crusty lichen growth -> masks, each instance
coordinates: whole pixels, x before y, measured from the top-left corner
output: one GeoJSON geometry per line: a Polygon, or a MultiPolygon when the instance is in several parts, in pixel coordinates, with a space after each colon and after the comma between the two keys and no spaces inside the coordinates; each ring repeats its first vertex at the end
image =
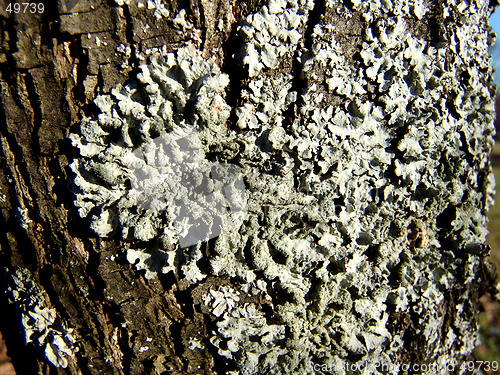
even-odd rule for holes
{"type": "Polygon", "coordinates": [[[37,286],[30,272],[26,269],[19,269],[11,274],[8,290],[11,302],[15,304],[21,316],[21,324],[24,330],[25,339],[25,343],[33,346],[44,353],[46,359],[56,367],[66,368],[74,358],[77,348],[75,343],[76,339],[72,329],[68,329],[63,320],[59,317],[55,308],[51,307],[46,296],[37,286]]]}
{"type": "Polygon", "coordinates": [[[211,163],[205,157],[205,152],[212,147],[233,142],[234,134],[229,136],[225,124],[229,114],[229,108],[224,99],[224,90],[228,83],[228,77],[212,62],[204,61],[193,47],[185,47],[174,53],[150,55],[149,64],[143,64],[137,77],[139,81],[112,90],[111,95],[100,95],[94,100],[101,112],[96,120],[87,118],[82,121],[80,134],[71,134],[72,143],[79,148],[81,156],[70,165],[77,176],[75,181],[79,214],[90,218],[90,226],[100,238],[115,235],[145,243],[154,239],[159,244],[142,251],[130,249],[126,258],[133,263],[138,262],[138,268],[147,270],[146,277],[152,277],[157,271],[168,272],[179,264],[178,258],[190,266],[184,268],[184,274],[191,280],[201,280],[204,276],[198,270],[196,263],[203,255],[199,248],[187,248],[201,240],[207,240],[216,236],[222,231],[239,226],[246,212],[243,183],[237,167],[224,163],[211,163]]]}
{"type": "MultiPolygon", "coordinates": [[[[259,12],[243,18],[239,31],[244,44],[237,58],[248,73],[235,114],[235,129],[226,128],[230,112],[224,96],[229,78],[188,47],[166,57],[154,57],[138,77],[139,82],[95,99],[103,114],[82,123],[82,136],[72,136],[82,156],[73,165],[79,190],[77,202],[82,216],[90,215],[93,228],[99,236],[118,235],[141,242],[155,240],[155,255],[165,253],[166,270],[197,281],[206,275],[196,264],[203,255],[199,245],[182,250],[170,216],[162,210],[137,211],[138,202],[130,198],[133,190],[125,186],[128,154],[149,140],[189,123],[198,130],[203,156],[216,154],[218,161],[235,163],[241,169],[248,212],[243,221],[221,232],[210,251],[210,273],[241,279],[241,290],[215,289],[205,297],[217,326],[210,341],[227,360],[235,360],[241,374],[322,374],[321,365],[342,370],[342,364],[366,365],[377,362],[389,365],[408,361],[404,341],[416,341],[413,361],[437,365],[440,371],[454,361],[462,361],[472,352],[477,337],[475,291],[487,230],[486,212],[491,204],[494,183],[488,159],[493,140],[492,68],[489,55],[488,2],[474,1],[466,7],[452,1],[443,1],[432,7],[425,1],[352,1],[352,8],[328,0],[317,25],[310,25],[314,2],[305,0],[270,0],[259,12]],[[359,57],[348,56],[334,36],[338,31],[324,20],[358,14],[365,20],[359,57]],[[412,34],[407,19],[423,22],[426,16],[439,13],[444,23],[440,42],[412,34]],[[272,301],[274,316],[267,316],[259,304],[244,301],[241,294],[251,286],[258,289],[272,301]]],[[[139,265],[150,272],[161,270],[156,261],[139,265]]],[[[144,252],[130,253],[131,259],[139,259],[144,252]]]]}

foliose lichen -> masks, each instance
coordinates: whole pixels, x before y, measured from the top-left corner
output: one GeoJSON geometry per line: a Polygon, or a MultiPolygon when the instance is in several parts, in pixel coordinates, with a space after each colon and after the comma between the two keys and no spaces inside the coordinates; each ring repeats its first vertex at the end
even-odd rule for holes
{"type": "Polygon", "coordinates": [[[396,365],[405,359],[404,341],[414,339],[423,354],[414,361],[436,365],[439,372],[471,354],[477,339],[476,308],[470,301],[473,287],[468,285],[480,267],[486,235],[486,212],[491,204],[494,182],[488,160],[494,133],[489,30],[486,21],[490,11],[486,2],[473,1],[466,7],[454,1],[444,1],[432,7],[424,1],[351,1],[351,6],[327,0],[316,25],[312,25],[313,1],[271,0],[259,11],[244,18],[238,30],[244,46],[237,57],[249,76],[243,83],[235,116],[235,130],[227,126],[231,110],[224,99],[230,78],[188,46],[165,56],[154,55],[143,65],[137,81],[94,100],[102,112],[97,119],[84,119],[80,134],[71,137],[81,156],[73,164],[80,216],[90,217],[93,229],[102,237],[116,235],[143,243],[154,240],[154,256],[150,247],[128,255],[153,274],[161,268],[153,257],[164,253],[165,270],[179,272],[191,280],[202,280],[207,273],[196,265],[203,256],[199,243],[182,249],[174,215],[168,212],[173,199],[143,210],[131,184],[134,179],[130,162],[136,149],[178,129],[193,126],[200,142],[196,147],[199,163],[214,154],[219,162],[237,165],[246,193],[233,201],[240,216],[210,244],[210,273],[240,279],[241,291],[213,290],[206,296],[216,327],[210,341],[228,361],[236,361],[240,374],[281,374],[328,373],[334,367],[340,375],[348,373],[344,364],[364,366],[370,374],[382,373],[373,364],[396,365]],[[439,11],[444,23],[460,19],[436,41],[428,34],[416,35],[409,22],[423,22],[428,14],[439,11]],[[360,24],[359,55],[353,58],[332,19],[355,20],[360,24]],[[269,297],[274,309],[271,318],[260,305],[241,298],[254,287],[269,297]],[[455,304],[448,302],[453,289],[455,304]]]}
{"type": "Polygon", "coordinates": [[[8,289],[12,301],[20,312],[21,319],[21,323],[24,329],[25,343],[34,345],[36,349],[43,352],[47,360],[55,366],[65,368],[68,366],[69,362],[73,360],[77,348],[75,344],[76,340],[73,329],[67,328],[63,320],[59,317],[55,308],[51,307],[45,295],[37,286],[28,270],[24,269],[20,269],[11,275],[10,282],[8,289]]]}
{"type": "MultiPolygon", "coordinates": [[[[139,261],[138,269],[152,268],[166,272],[172,268],[180,250],[217,236],[222,231],[239,226],[246,212],[245,192],[238,168],[226,163],[208,162],[204,153],[217,142],[233,142],[229,136],[221,140],[213,136],[227,133],[225,123],[229,115],[229,108],[223,97],[228,81],[227,75],[221,74],[214,63],[204,61],[192,48],[187,47],[166,55],[157,54],[151,55],[150,64],[141,66],[142,71],[138,76],[139,82],[113,89],[110,95],[101,95],[94,100],[101,112],[97,120],[84,119],[81,125],[81,135],[72,134],[71,138],[83,157],[75,160],[70,166],[76,175],[75,183],[79,213],[83,217],[89,216],[91,227],[101,238],[116,234],[125,239],[133,239],[144,242],[156,240],[159,245],[144,252],[128,249],[127,259],[132,262],[139,261]],[[164,266],[158,266],[155,260],[163,258],[164,266]],[[143,266],[150,262],[150,267],[143,266]]],[[[202,255],[200,249],[187,249],[183,255],[185,262],[194,264],[186,269],[185,273],[192,281],[204,278],[197,270],[196,262],[202,255]]],[[[150,270],[146,277],[153,277],[150,270]]]]}

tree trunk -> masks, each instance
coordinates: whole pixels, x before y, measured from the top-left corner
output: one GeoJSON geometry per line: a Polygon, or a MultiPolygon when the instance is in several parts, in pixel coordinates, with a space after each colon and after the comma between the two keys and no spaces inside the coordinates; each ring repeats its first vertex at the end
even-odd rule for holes
{"type": "Polygon", "coordinates": [[[494,98],[488,20],[493,5],[481,0],[462,6],[450,1],[410,2],[279,0],[242,2],[222,0],[175,1],[89,0],[15,8],[4,1],[0,9],[1,35],[0,175],[2,291],[0,328],[18,374],[260,374],[349,373],[362,366],[364,373],[466,373],[477,338],[478,298],[486,292],[494,293],[495,272],[488,260],[486,212],[492,203],[494,183],[488,157],[493,143],[494,98]],[[217,202],[216,192],[227,194],[217,202]]]}

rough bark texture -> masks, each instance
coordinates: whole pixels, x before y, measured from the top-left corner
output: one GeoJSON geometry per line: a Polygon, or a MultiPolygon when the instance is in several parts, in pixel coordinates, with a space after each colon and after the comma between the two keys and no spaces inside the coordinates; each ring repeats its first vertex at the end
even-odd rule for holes
{"type": "Polygon", "coordinates": [[[448,363],[470,359],[477,329],[478,299],[495,283],[485,244],[486,213],[491,201],[492,184],[488,156],[492,145],[493,92],[487,21],[491,5],[480,1],[464,8],[450,1],[381,5],[376,2],[345,1],[283,2],[297,20],[297,41],[291,32],[275,53],[263,44],[254,51],[250,47],[260,30],[271,27],[247,16],[285,13],[263,10],[264,1],[179,1],[148,8],[147,2],[89,0],[46,4],[43,13],[7,13],[5,2],[0,9],[1,38],[0,43],[0,126],[1,260],[3,265],[0,330],[4,335],[18,374],[125,374],[334,373],[327,366],[342,363],[438,364],[440,374],[448,363]],[[176,263],[176,272],[159,273],[152,278],[126,261],[131,248],[154,246],[149,242],[107,233],[101,237],[90,229],[90,218],[81,218],[75,205],[73,160],[83,159],[68,134],[80,132],[81,118],[95,119],[102,110],[93,99],[130,80],[134,81],[151,48],[164,47],[163,53],[176,51],[187,44],[203,59],[211,58],[229,79],[224,100],[232,109],[224,126],[236,135],[228,143],[200,131],[211,161],[232,161],[242,167],[249,198],[249,220],[233,248],[233,259],[225,253],[228,236],[201,245],[203,256],[195,259],[199,279],[186,277],[188,261],[176,263]],[[338,143],[329,149],[314,145],[316,135],[329,128],[328,138],[338,143]],[[259,151],[253,156],[227,146],[239,141],[246,150],[257,144],[259,151]],[[250,177],[255,164],[265,182],[264,186],[250,177]],[[326,206],[327,219],[307,208],[308,196],[319,213],[326,206]],[[273,112],[258,101],[265,96],[277,109],[273,112]],[[236,28],[245,23],[253,36],[236,28]],[[363,162],[355,155],[370,155],[374,157],[363,162]],[[187,18],[173,19],[184,8],[187,18]],[[32,342],[24,346],[25,331],[32,342]],[[361,173],[341,174],[350,168],[361,173]],[[286,98],[277,91],[286,86],[286,98]],[[359,190],[349,184],[360,180],[359,190]],[[363,178],[376,170],[371,181],[363,178]]]}

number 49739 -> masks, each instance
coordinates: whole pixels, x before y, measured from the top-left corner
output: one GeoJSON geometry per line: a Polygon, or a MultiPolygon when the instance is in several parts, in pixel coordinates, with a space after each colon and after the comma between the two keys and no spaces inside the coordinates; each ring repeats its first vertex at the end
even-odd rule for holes
{"type": "Polygon", "coordinates": [[[25,3],[9,3],[6,9],[6,12],[11,13],[36,13],[43,13],[44,11],[44,4],[42,3],[35,3],[27,2],[25,3]]]}

